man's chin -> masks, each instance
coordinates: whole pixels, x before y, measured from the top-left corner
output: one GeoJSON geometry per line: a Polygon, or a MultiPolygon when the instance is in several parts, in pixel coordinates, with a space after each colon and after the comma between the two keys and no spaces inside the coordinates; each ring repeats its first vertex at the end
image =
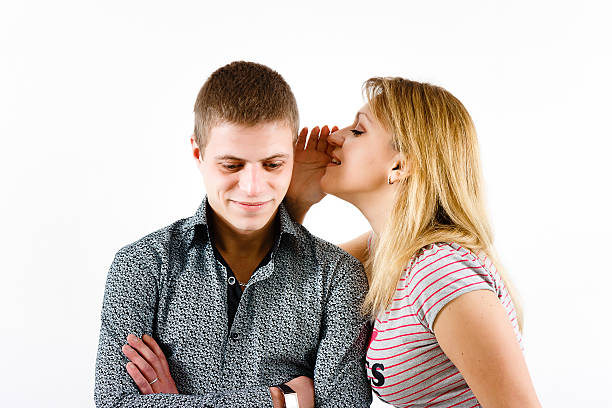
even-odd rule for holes
{"type": "Polygon", "coordinates": [[[233,218],[232,223],[233,228],[240,232],[245,233],[249,233],[258,231],[266,227],[270,220],[274,214],[274,212],[267,211],[263,211],[255,214],[239,214],[233,218]]]}
{"type": "Polygon", "coordinates": [[[257,223],[249,222],[244,222],[246,223],[242,223],[234,224],[233,227],[236,231],[242,234],[248,234],[256,232],[261,230],[266,227],[267,222],[261,222],[257,223]]]}

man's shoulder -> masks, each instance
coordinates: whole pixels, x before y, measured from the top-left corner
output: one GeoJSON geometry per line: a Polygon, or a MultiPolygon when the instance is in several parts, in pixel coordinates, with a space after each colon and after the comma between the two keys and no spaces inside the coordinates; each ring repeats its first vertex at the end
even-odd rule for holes
{"type": "Polygon", "coordinates": [[[165,258],[172,247],[181,246],[190,236],[186,227],[189,218],[183,218],[150,233],[120,248],[116,254],[115,258],[130,258],[137,261],[154,262],[158,262],[165,258]]]}
{"type": "Polygon", "coordinates": [[[358,260],[338,246],[309,232],[304,226],[296,223],[296,233],[295,237],[299,243],[295,255],[299,257],[305,256],[309,256],[315,259],[319,264],[341,264],[350,269],[362,269],[362,265],[358,260]]]}
{"type": "MultiPolygon", "coordinates": [[[[299,250],[293,254],[296,264],[300,265],[299,272],[306,275],[317,276],[317,280],[327,294],[336,293],[335,297],[346,304],[356,304],[361,303],[368,288],[367,276],[361,263],[354,257],[340,247],[312,234],[301,225],[297,237],[299,242],[298,246],[299,250]]],[[[324,299],[330,300],[326,296],[324,299]]]]}

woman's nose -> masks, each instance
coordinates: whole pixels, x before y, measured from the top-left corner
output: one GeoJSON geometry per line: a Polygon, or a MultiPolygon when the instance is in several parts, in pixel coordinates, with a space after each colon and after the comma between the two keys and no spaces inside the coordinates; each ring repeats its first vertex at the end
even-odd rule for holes
{"type": "Polygon", "coordinates": [[[341,147],[344,142],[345,138],[341,131],[337,131],[332,133],[328,136],[328,143],[331,144],[335,146],[341,147]]]}

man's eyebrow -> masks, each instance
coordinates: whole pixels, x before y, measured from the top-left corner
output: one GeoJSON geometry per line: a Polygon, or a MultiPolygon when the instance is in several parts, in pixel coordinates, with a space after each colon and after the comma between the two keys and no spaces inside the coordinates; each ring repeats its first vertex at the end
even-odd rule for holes
{"type": "Polygon", "coordinates": [[[215,160],[220,160],[218,161],[227,160],[241,161],[244,160],[235,156],[229,155],[218,155],[220,156],[215,156],[215,160]]]}
{"type": "MultiPolygon", "coordinates": [[[[231,155],[218,155],[220,156],[215,156],[215,160],[220,161],[226,160],[241,161],[245,161],[247,160],[231,155]]],[[[261,160],[259,161],[267,161],[280,158],[289,158],[289,155],[285,153],[277,153],[272,155],[261,160]]]]}
{"type": "Polygon", "coordinates": [[[284,153],[277,153],[264,159],[261,161],[267,161],[280,158],[282,159],[286,159],[289,158],[289,155],[284,153]]]}

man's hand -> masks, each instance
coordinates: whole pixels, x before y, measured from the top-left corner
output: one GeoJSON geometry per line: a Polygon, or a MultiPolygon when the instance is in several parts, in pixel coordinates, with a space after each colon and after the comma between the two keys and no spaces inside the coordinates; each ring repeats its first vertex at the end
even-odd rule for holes
{"type": "MultiPolygon", "coordinates": [[[[314,408],[314,384],[312,378],[305,376],[299,376],[285,383],[297,393],[298,403],[300,408],[314,408]]],[[[285,399],[281,390],[276,387],[271,387],[270,391],[272,398],[274,408],[285,408],[285,399]]]]}
{"type": "Polygon", "coordinates": [[[152,337],[145,334],[141,339],[130,333],[127,337],[127,344],[122,347],[122,351],[130,361],[126,366],[127,371],[136,384],[142,394],[165,393],[179,394],[178,393],[175,383],[170,374],[168,363],[161,349],[152,337]]]}
{"type": "Polygon", "coordinates": [[[301,376],[293,379],[285,383],[294,390],[297,394],[299,406],[301,408],[314,408],[314,383],[312,378],[305,376],[301,376]]]}
{"type": "Polygon", "coordinates": [[[321,200],[325,195],[320,186],[320,181],[331,158],[328,153],[328,147],[327,138],[331,132],[338,130],[335,125],[330,133],[328,126],[324,126],[321,130],[317,125],[311,132],[307,142],[308,128],[303,128],[299,134],[294,153],[294,163],[292,179],[286,195],[286,201],[287,207],[292,216],[299,222],[302,222],[305,215],[309,208],[321,200]]]}

